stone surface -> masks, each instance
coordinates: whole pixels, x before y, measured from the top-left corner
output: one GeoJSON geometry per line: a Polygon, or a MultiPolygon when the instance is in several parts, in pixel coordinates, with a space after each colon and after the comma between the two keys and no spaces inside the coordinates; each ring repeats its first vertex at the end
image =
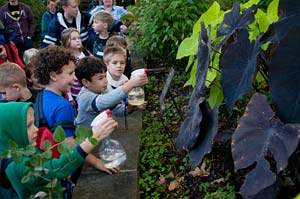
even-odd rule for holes
{"type": "MultiPolygon", "coordinates": [[[[99,198],[112,199],[135,199],[139,198],[138,189],[138,172],[139,144],[139,133],[142,127],[142,111],[138,110],[127,116],[128,126],[128,130],[125,129],[125,118],[115,118],[119,123],[119,128],[112,133],[111,138],[118,140],[124,147],[126,151],[127,155],[127,159],[123,165],[121,165],[121,172],[115,174],[109,175],[95,169],[89,165],[85,164],[81,175],[78,183],[76,187],[73,195],[73,199],[95,199],[99,198]]],[[[98,157],[98,148],[97,146],[93,152],[98,157]]]]}

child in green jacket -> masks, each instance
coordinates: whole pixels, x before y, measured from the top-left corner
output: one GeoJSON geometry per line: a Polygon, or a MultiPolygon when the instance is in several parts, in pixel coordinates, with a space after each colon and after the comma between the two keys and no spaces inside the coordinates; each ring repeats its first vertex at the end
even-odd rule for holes
{"type": "MultiPolygon", "coordinates": [[[[44,170],[35,170],[36,174],[31,176],[28,182],[24,183],[21,182],[22,178],[27,174],[29,170],[25,165],[29,158],[28,156],[24,158],[21,163],[13,161],[9,164],[5,170],[7,176],[17,194],[20,199],[26,199],[39,192],[44,190],[45,186],[49,183],[49,179],[51,180],[56,178],[59,179],[56,186],[61,187],[60,180],[66,178],[73,172],[75,168],[83,164],[87,155],[94,147],[87,138],[85,141],[73,148],[71,154],[67,155],[61,155],[59,159],[52,159],[44,163],[43,166],[44,170]],[[46,168],[47,172],[44,172],[46,168]]],[[[28,145],[36,146],[37,132],[37,128],[34,122],[34,113],[32,104],[23,102],[9,102],[0,104],[0,129],[0,155],[9,150],[8,143],[10,139],[16,142],[20,150],[28,145]]],[[[107,118],[92,129],[94,138],[99,141],[111,134],[111,133],[118,124],[111,118],[107,118]]],[[[62,198],[62,194],[54,197],[55,198],[62,198]]],[[[41,153],[37,148],[36,153],[41,153]]]]}

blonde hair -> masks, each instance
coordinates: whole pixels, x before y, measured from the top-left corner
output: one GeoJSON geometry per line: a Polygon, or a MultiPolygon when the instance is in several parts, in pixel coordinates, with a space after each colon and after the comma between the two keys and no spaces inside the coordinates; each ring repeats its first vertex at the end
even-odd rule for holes
{"type": "Polygon", "coordinates": [[[24,70],[21,69],[19,65],[16,64],[11,62],[6,62],[8,63],[1,64],[0,67],[0,87],[1,89],[10,87],[11,86],[16,83],[17,83],[25,87],[26,87],[26,76],[24,70]]]}
{"type": "Polygon", "coordinates": [[[105,11],[98,11],[100,12],[96,12],[93,16],[94,19],[97,19],[103,22],[103,23],[107,23],[107,29],[109,29],[112,25],[114,21],[114,20],[113,16],[109,13],[105,11]]]}
{"type": "Polygon", "coordinates": [[[106,45],[106,47],[119,46],[123,48],[126,48],[127,47],[127,43],[125,38],[119,35],[115,35],[111,37],[107,40],[106,45]]]}
{"type": "MultiPolygon", "coordinates": [[[[75,28],[67,28],[68,29],[64,29],[62,32],[61,37],[62,46],[66,48],[70,48],[71,39],[71,35],[73,32],[77,32],[79,35],[80,37],[80,32],[75,28]]],[[[82,51],[83,50],[81,46],[80,51],[82,51]]]]}
{"type": "Polygon", "coordinates": [[[103,60],[105,63],[109,63],[114,55],[120,55],[124,56],[124,60],[126,63],[126,50],[123,48],[119,46],[113,46],[109,47],[106,47],[104,51],[103,60]]]}
{"type": "Polygon", "coordinates": [[[29,49],[24,51],[23,58],[24,64],[27,65],[29,64],[34,56],[37,55],[38,51],[39,53],[39,50],[35,48],[31,48],[29,49]]]}

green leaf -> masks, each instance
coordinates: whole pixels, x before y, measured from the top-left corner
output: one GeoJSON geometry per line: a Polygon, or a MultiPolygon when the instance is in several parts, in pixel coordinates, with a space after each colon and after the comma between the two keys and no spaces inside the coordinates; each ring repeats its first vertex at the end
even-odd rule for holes
{"type": "Polygon", "coordinates": [[[40,157],[36,156],[31,156],[33,157],[30,157],[29,161],[30,165],[34,166],[35,167],[41,166],[40,165],[40,157]]]}
{"type": "Polygon", "coordinates": [[[82,125],[79,125],[76,129],[75,136],[76,134],[76,139],[75,137],[76,143],[80,143],[85,140],[86,136],[87,136],[87,132],[86,128],[82,125]]]}
{"type": "Polygon", "coordinates": [[[211,68],[210,67],[207,71],[206,81],[205,83],[206,87],[209,87],[216,77],[217,75],[217,71],[215,69],[211,68]]]}
{"type": "Polygon", "coordinates": [[[60,142],[64,141],[65,137],[65,133],[62,127],[60,126],[58,126],[55,130],[53,136],[53,137],[56,142],[60,142]]]}
{"type": "Polygon", "coordinates": [[[30,171],[21,179],[21,183],[25,184],[26,183],[30,180],[32,173],[32,171],[30,171]]]}
{"type": "Polygon", "coordinates": [[[257,5],[259,1],[260,0],[249,0],[249,1],[243,4],[240,4],[242,10],[250,8],[253,4],[256,4],[257,5]]]}
{"type": "Polygon", "coordinates": [[[220,6],[218,2],[214,1],[210,8],[204,13],[202,14],[200,18],[195,24],[193,30],[193,34],[196,33],[200,34],[199,33],[201,28],[200,29],[200,24],[202,21],[204,22],[206,26],[211,22],[219,18],[220,10],[220,6]]]}
{"type": "Polygon", "coordinates": [[[51,159],[52,157],[52,151],[49,150],[44,152],[41,154],[41,157],[47,159],[51,159]]]}
{"type": "Polygon", "coordinates": [[[88,138],[92,145],[96,146],[98,143],[98,142],[95,138],[91,137],[88,138]]]}
{"type": "Polygon", "coordinates": [[[72,148],[69,143],[63,142],[57,145],[59,146],[57,147],[59,152],[61,153],[59,154],[67,154],[65,155],[71,154],[72,148]]]}
{"type": "Polygon", "coordinates": [[[196,57],[192,55],[190,56],[189,57],[188,63],[185,70],[187,72],[192,64],[194,63],[195,58],[196,57]]]}
{"type": "Polygon", "coordinates": [[[47,140],[43,142],[43,147],[44,145],[45,150],[49,150],[51,146],[51,142],[48,140],[47,140]]]}
{"type": "Polygon", "coordinates": [[[35,147],[31,145],[27,145],[25,148],[24,156],[25,154],[25,156],[29,156],[35,154],[36,150],[36,148],[35,147]]]}
{"type": "Polygon", "coordinates": [[[8,148],[13,151],[14,151],[18,150],[18,146],[16,142],[12,140],[9,140],[8,143],[8,148]]]}
{"type": "Polygon", "coordinates": [[[265,13],[260,9],[258,9],[256,14],[255,17],[259,26],[259,28],[261,32],[266,32],[270,24],[268,19],[266,13],[265,13]]]}
{"type": "Polygon", "coordinates": [[[184,39],[181,43],[178,49],[178,50],[177,54],[176,59],[180,59],[186,56],[193,55],[195,55],[197,51],[198,45],[198,40],[199,34],[193,34],[192,36],[184,39]]]}
{"type": "Polygon", "coordinates": [[[210,92],[208,100],[209,105],[211,108],[215,107],[219,107],[223,101],[223,95],[222,90],[220,84],[212,84],[210,91],[210,92]]]}
{"type": "Polygon", "coordinates": [[[267,9],[267,17],[270,24],[278,20],[279,16],[278,18],[278,10],[279,0],[273,0],[269,5],[267,9]]]}
{"type": "Polygon", "coordinates": [[[197,59],[194,61],[193,67],[192,65],[192,69],[190,73],[190,77],[188,81],[186,82],[184,86],[187,86],[192,85],[194,87],[196,83],[196,71],[198,62],[197,59]]]}

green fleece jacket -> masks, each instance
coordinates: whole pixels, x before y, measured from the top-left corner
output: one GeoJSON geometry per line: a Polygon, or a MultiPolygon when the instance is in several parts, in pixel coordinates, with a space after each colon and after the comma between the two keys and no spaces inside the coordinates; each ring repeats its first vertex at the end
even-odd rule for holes
{"type": "MultiPolygon", "coordinates": [[[[10,181],[18,195],[22,199],[27,199],[31,195],[35,194],[43,189],[47,183],[49,182],[42,178],[51,179],[57,178],[62,179],[68,177],[72,172],[77,167],[84,163],[84,158],[79,152],[78,148],[73,148],[72,152],[69,156],[63,155],[58,159],[53,159],[46,162],[46,163],[42,166],[48,170],[47,174],[40,172],[41,177],[34,176],[25,184],[21,183],[21,179],[29,172],[25,165],[26,161],[30,158],[24,158],[24,160],[20,163],[13,162],[9,164],[5,171],[10,181]]],[[[27,111],[29,107],[33,107],[31,103],[17,102],[10,102],[6,103],[0,103],[0,154],[1,154],[8,149],[8,140],[14,140],[17,144],[20,149],[25,147],[29,142],[27,132],[27,111]]],[[[41,153],[38,149],[36,153],[41,153]]],[[[60,198],[60,196],[55,196],[55,198],[60,198]]],[[[60,187],[60,183],[58,183],[59,188],[60,187]]]]}

